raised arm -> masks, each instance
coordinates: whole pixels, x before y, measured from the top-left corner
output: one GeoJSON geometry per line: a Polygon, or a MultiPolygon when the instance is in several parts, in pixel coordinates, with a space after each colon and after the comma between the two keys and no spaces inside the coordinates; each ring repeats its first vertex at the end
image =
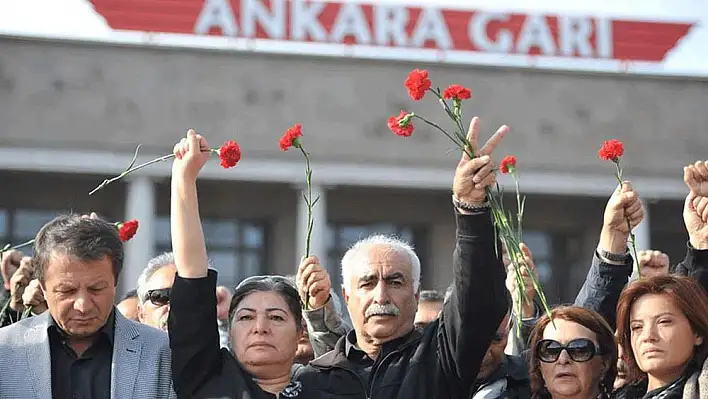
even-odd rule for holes
{"type": "Polygon", "coordinates": [[[685,200],[683,215],[685,225],[689,238],[686,259],[676,267],[675,272],[692,277],[697,280],[708,292],[708,162],[699,162],[684,168],[684,179],[690,191],[685,200]]]}
{"type": "Polygon", "coordinates": [[[210,153],[208,145],[205,139],[190,129],[186,137],[176,144],[174,149],[175,159],[173,165],[171,191],[171,231],[172,243],[178,276],[185,278],[198,278],[207,277],[208,261],[204,236],[200,219],[196,182],[199,172],[209,158],[210,153]]]}
{"type": "Polygon", "coordinates": [[[479,157],[471,159],[464,153],[456,171],[453,186],[453,199],[457,226],[455,251],[453,257],[453,287],[449,299],[445,304],[437,328],[437,335],[439,365],[446,380],[437,382],[447,384],[449,394],[464,396],[468,395],[493,336],[508,309],[505,281],[505,270],[502,263],[499,243],[493,225],[485,189],[496,182],[490,155],[509,129],[503,125],[481,150],[476,148],[478,119],[474,117],[468,133],[468,140],[472,143],[474,152],[479,157]]]}
{"type": "Polygon", "coordinates": [[[312,346],[315,358],[320,356],[332,350],[338,340],[349,332],[352,328],[344,319],[341,313],[337,311],[335,304],[339,299],[332,293],[331,282],[328,272],[320,265],[317,257],[313,256],[303,260],[297,270],[296,281],[302,304],[309,300],[308,306],[303,309],[303,316],[307,324],[309,339],[312,346]]]}
{"type": "Polygon", "coordinates": [[[180,398],[192,397],[194,393],[213,373],[218,372],[221,363],[216,308],[216,272],[209,271],[205,243],[200,220],[196,184],[197,175],[209,157],[209,152],[199,151],[209,148],[205,140],[191,129],[185,137],[174,148],[175,157],[172,174],[171,217],[171,233],[177,273],[171,292],[170,314],[168,323],[172,358],[172,373],[175,390],[180,398]]]}
{"type": "Polygon", "coordinates": [[[604,212],[602,229],[598,246],[594,254],[590,269],[584,283],[575,300],[575,305],[584,307],[599,312],[614,329],[616,321],[616,307],[620,294],[632,272],[633,259],[629,252],[627,245],[631,228],[635,228],[644,218],[644,211],[642,202],[638,194],[633,188],[630,182],[626,181],[621,185],[617,187],[609,199],[604,212]]]}

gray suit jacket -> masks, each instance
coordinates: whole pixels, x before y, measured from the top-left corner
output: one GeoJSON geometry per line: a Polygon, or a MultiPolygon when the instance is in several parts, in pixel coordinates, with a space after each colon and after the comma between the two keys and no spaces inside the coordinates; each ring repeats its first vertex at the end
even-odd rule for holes
{"type": "MultiPolygon", "coordinates": [[[[116,310],[111,380],[111,399],[150,399],[177,398],[172,388],[171,371],[171,355],[167,333],[160,330],[128,320],[116,310]]],[[[51,316],[48,311],[40,315],[25,319],[9,326],[0,329],[0,398],[46,399],[52,397],[51,362],[48,335],[48,324],[51,316]]]]}

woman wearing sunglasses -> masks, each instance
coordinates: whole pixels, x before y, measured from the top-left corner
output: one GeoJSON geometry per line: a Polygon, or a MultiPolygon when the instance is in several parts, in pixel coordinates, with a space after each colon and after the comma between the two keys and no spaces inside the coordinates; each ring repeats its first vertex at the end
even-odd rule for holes
{"type": "Polygon", "coordinates": [[[235,290],[229,310],[229,320],[232,351],[220,348],[217,328],[216,293],[217,272],[209,270],[205,243],[199,213],[196,182],[197,176],[209,157],[208,145],[204,139],[190,130],[186,138],[175,146],[172,177],[171,220],[171,234],[177,272],[170,294],[169,332],[172,357],[172,377],[175,390],[180,398],[232,398],[236,399],[297,398],[318,398],[311,385],[306,387],[291,378],[298,341],[302,334],[301,322],[302,318],[298,292],[286,278],[277,276],[264,276],[245,279],[235,290]]]}
{"type": "Polygon", "coordinates": [[[531,334],[530,341],[531,356],[530,361],[530,378],[532,397],[536,399],[592,399],[609,397],[616,372],[617,348],[613,333],[605,320],[597,312],[574,306],[561,306],[552,310],[553,324],[547,315],[540,318],[531,334]]]}
{"type": "Polygon", "coordinates": [[[708,354],[708,346],[705,341],[708,337],[708,298],[700,285],[693,278],[671,275],[640,278],[629,284],[621,294],[617,309],[618,339],[625,355],[626,367],[639,376],[615,393],[618,398],[638,398],[653,399],[689,398],[698,397],[697,392],[702,392],[701,398],[708,389],[708,370],[701,372],[707,367],[703,364],[708,354]]]}

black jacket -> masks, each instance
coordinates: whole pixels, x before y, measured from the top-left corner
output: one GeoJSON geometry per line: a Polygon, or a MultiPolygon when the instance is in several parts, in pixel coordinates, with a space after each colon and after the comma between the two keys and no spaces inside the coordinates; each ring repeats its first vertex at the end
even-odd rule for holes
{"type": "Polygon", "coordinates": [[[504,380],[504,389],[500,391],[498,396],[491,396],[485,395],[485,398],[493,397],[499,399],[531,399],[530,381],[527,354],[529,352],[524,352],[524,355],[514,356],[505,354],[503,358],[500,366],[486,381],[480,382],[473,392],[469,397],[474,399],[476,394],[487,387],[492,386],[500,380],[504,380]]]}
{"type": "MultiPolygon", "coordinates": [[[[215,288],[217,281],[217,273],[210,269],[206,278],[186,279],[176,276],[171,292],[170,304],[169,325],[170,346],[172,354],[172,376],[175,390],[179,398],[250,399],[274,399],[276,396],[264,391],[254,382],[253,378],[227,349],[221,348],[217,324],[215,288]]],[[[293,383],[281,397],[311,398],[315,399],[324,398],[302,387],[299,383],[293,383]]]]}
{"type": "Polygon", "coordinates": [[[371,398],[382,399],[405,398],[467,398],[474,386],[481,362],[501,321],[508,309],[505,281],[505,270],[495,247],[497,241],[489,210],[470,215],[457,215],[457,241],[453,263],[454,287],[451,297],[445,304],[440,318],[421,330],[413,330],[404,337],[384,345],[369,375],[370,388],[366,389],[367,381],[362,381],[353,370],[353,365],[345,355],[346,337],[342,337],[337,343],[334,350],[311,362],[309,366],[299,369],[295,377],[301,381],[305,387],[315,385],[329,398],[371,398]]]}

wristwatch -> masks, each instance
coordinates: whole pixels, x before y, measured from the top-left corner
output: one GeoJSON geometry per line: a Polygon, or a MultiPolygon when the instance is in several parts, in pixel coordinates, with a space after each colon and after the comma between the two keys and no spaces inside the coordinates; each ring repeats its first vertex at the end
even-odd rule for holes
{"type": "Polygon", "coordinates": [[[601,258],[603,258],[610,261],[617,262],[625,262],[628,260],[629,256],[628,251],[623,252],[625,253],[620,254],[612,253],[598,248],[598,252],[601,258]]]}
{"type": "Polygon", "coordinates": [[[457,208],[469,212],[476,212],[484,210],[490,207],[488,200],[481,204],[472,204],[463,202],[458,199],[453,194],[452,199],[453,205],[457,208]]]}

